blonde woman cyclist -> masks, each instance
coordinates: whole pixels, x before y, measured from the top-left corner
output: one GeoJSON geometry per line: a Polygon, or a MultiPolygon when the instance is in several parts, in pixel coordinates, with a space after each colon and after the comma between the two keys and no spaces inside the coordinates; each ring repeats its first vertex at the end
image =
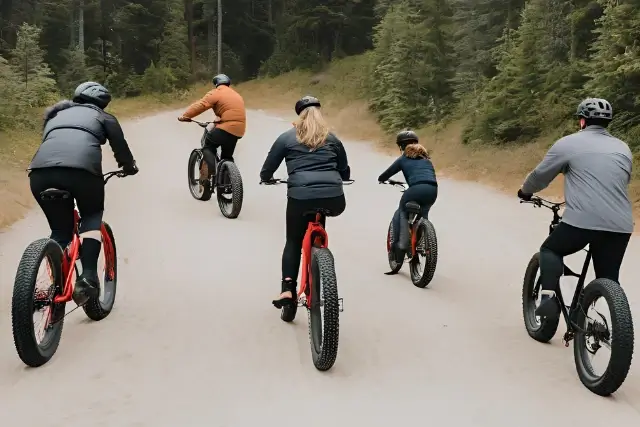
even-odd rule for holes
{"type": "Polygon", "coordinates": [[[344,212],[346,205],[343,189],[343,180],[350,179],[350,170],[346,152],[342,143],[329,129],[320,111],[321,103],[316,97],[306,96],[295,103],[295,112],[299,116],[293,128],[280,135],[271,147],[260,173],[261,181],[266,182],[273,180],[273,174],[285,159],[288,173],[288,195],[286,213],[286,242],[282,257],[282,277],[281,294],[272,304],[279,309],[286,305],[296,305],[296,280],[298,276],[301,257],[302,242],[309,222],[315,220],[314,215],[302,215],[304,213],[317,208],[324,208],[331,212],[330,216],[337,216],[344,212]]]}

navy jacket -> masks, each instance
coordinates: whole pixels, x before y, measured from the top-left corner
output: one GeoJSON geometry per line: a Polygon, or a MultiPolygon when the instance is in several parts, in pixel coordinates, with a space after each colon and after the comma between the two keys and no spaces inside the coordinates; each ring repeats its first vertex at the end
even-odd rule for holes
{"type": "Polygon", "coordinates": [[[102,176],[102,152],[101,147],[108,140],[119,167],[133,164],[134,160],[119,123],[116,118],[97,107],[89,104],[80,104],[69,101],[62,101],[46,110],[42,141],[41,145],[29,165],[29,170],[56,167],[65,167],[85,170],[93,174],[102,176]]]}
{"type": "Polygon", "coordinates": [[[285,160],[288,173],[288,197],[295,199],[314,199],[336,197],[343,195],[342,181],[350,179],[350,170],[346,152],[342,143],[336,136],[330,133],[324,145],[313,151],[298,141],[296,135],[296,129],[292,128],[280,135],[274,143],[269,152],[260,173],[261,181],[267,181],[271,179],[283,160],[285,160]]]}
{"type": "Polygon", "coordinates": [[[421,146],[416,143],[414,148],[413,144],[406,148],[404,153],[385,171],[379,176],[378,181],[381,182],[389,179],[398,172],[402,172],[408,185],[411,186],[418,184],[426,184],[437,185],[436,173],[432,162],[426,156],[426,150],[421,146]]]}

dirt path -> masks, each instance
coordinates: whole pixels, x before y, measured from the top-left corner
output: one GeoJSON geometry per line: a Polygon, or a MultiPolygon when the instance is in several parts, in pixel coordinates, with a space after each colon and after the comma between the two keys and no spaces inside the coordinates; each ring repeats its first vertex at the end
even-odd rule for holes
{"type": "MultiPolygon", "coordinates": [[[[117,304],[109,319],[90,324],[81,312],[74,312],[66,323],[60,347],[52,362],[39,369],[25,369],[14,351],[10,325],[10,296],[16,265],[26,244],[47,232],[43,215],[35,211],[0,236],[0,407],[6,425],[25,426],[77,426],[229,426],[263,425],[354,426],[415,425],[421,418],[447,426],[554,426],[576,422],[576,411],[593,425],[637,425],[640,420],[640,373],[637,362],[622,389],[611,399],[597,397],[583,387],[576,376],[572,350],[562,347],[559,333],[550,346],[536,343],[527,336],[521,317],[520,298],[522,274],[529,259],[545,236],[549,213],[518,204],[516,199],[473,184],[441,180],[439,199],[431,214],[438,231],[440,262],[430,289],[413,288],[406,273],[388,278],[384,243],[387,226],[400,195],[395,189],[376,184],[376,177],[392,160],[360,142],[346,145],[357,184],[346,188],[348,211],[328,224],[345,310],[341,316],[340,349],[334,370],[322,375],[312,365],[304,312],[294,324],[284,324],[270,302],[279,289],[280,256],[284,239],[285,187],[259,187],[257,174],[273,139],[291,124],[259,112],[249,113],[249,133],[240,143],[236,157],[245,184],[245,204],[237,221],[223,218],[214,202],[202,203],[190,198],[185,175],[187,155],[199,142],[200,128],[176,122],[177,111],[124,124],[142,172],[138,176],[109,182],[106,217],[113,227],[119,251],[119,285],[117,304]]],[[[635,319],[640,319],[640,265],[632,261],[640,255],[640,241],[633,239],[622,275],[635,319]]],[[[567,262],[578,267],[578,257],[567,262]]]]}

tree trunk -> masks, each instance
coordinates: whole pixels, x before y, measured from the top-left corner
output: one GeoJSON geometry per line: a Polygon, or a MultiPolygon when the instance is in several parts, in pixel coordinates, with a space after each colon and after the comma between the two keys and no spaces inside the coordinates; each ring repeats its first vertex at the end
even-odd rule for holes
{"type": "Polygon", "coordinates": [[[218,0],[218,11],[217,46],[217,53],[218,57],[217,64],[217,72],[221,74],[222,66],[222,0],[218,0]]]}
{"type": "Polygon", "coordinates": [[[215,23],[216,15],[213,11],[213,7],[210,3],[208,8],[207,25],[207,33],[208,39],[207,43],[208,51],[208,58],[207,65],[209,70],[213,70],[214,66],[214,57],[216,49],[216,44],[215,23]]]}
{"type": "Polygon", "coordinates": [[[193,18],[194,20],[194,9],[193,0],[185,0],[186,14],[187,23],[188,29],[188,35],[190,51],[191,71],[193,75],[195,72],[195,40],[193,18]]]}
{"type": "Polygon", "coordinates": [[[78,32],[78,47],[84,54],[85,50],[85,46],[84,27],[84,0],[79,0],[79,9],[78,32]]]}
{"type": "Polygon", "coordinates": [[[268,15],[268,24],[271,28],[273,25],[273,9],[272,0],[267,0],[267,4],[268,10],[267,9],[268,15]]]}

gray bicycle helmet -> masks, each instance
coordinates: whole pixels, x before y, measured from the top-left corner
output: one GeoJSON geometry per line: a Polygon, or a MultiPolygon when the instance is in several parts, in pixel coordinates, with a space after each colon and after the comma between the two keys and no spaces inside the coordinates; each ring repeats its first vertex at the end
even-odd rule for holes
{"type": "Polygon", "coordinates": [[[404,149],[408,144],[412,142],[416,143],[419,142],[419,138],[415,132],[411,130],[408,129],[401,131],[397,134],[396,143],[400,148],[404,149]]]}
{"type": "Polygon", "coordinates": [[[300,115],[306,108],[311,107],[321,107],[320,101],[316,98],[312,96],[308,95],[309,96],[305,96],[296,102],[295,107],[295,111],[297,115],[300,115]]]}
{"type": "Polygon", "coordinates": [[[79,85],[75,90],[73,100],[75,102],[88,103],[96,106],[102,109],[105,109],[111,101],[112,97],[108,90],[100,84],[95,82],[86,82],[79,85]]]}
{"type": "Polygon", "coordinates": [[[613,116],[613,111],[610,103],[604,99],[596,98],[587,98],[580,103],[576,112],[576,116],[586,119],[599,119],[612,120],[613,116]]]}
{"type": "Polygon", "coordinates": [[[223,74],[219,74],[215,76],[214,76],[212,80],[213,85],[217,88],[218,86],[223,85],[230,86],[231,84],[231,80],[227,75],[223,74]]]}

